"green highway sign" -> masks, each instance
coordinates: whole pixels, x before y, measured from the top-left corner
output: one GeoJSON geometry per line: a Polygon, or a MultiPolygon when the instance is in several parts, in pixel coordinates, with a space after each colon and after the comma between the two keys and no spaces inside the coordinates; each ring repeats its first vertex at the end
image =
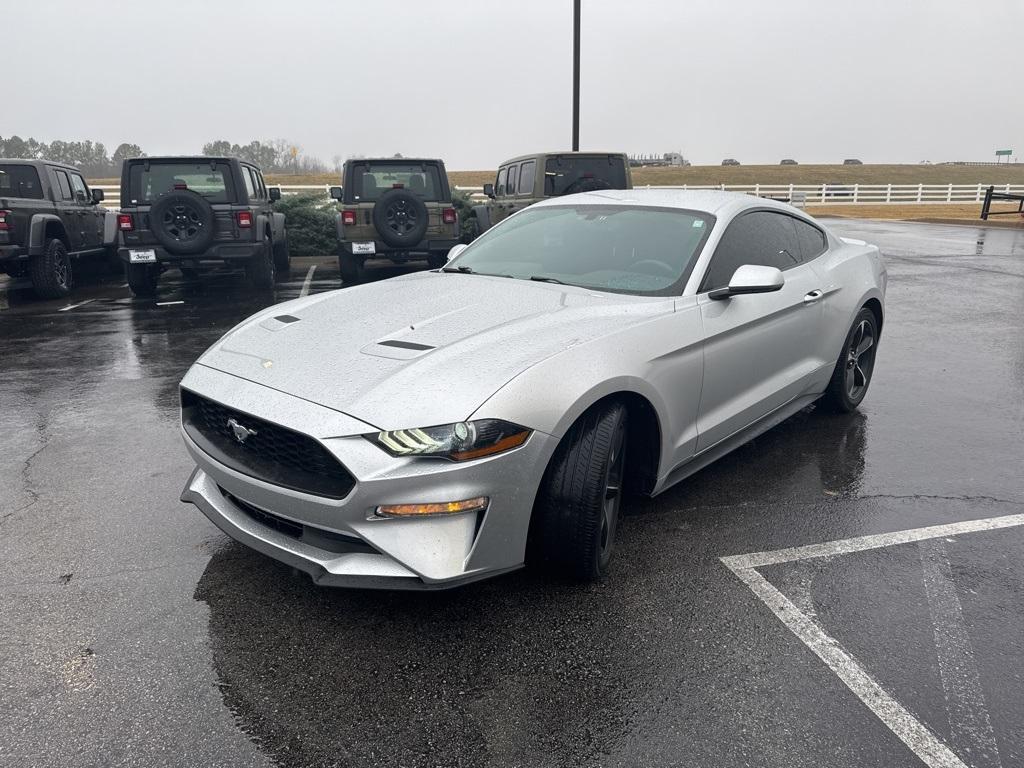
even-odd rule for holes
{"type": "Polygon", "coordinates": [[[1012,149],[1004,149],[1000,150],[996,150],[995,155],[998,156],[1008,156],[1012,155],[1013,151],[1012,149]]]}

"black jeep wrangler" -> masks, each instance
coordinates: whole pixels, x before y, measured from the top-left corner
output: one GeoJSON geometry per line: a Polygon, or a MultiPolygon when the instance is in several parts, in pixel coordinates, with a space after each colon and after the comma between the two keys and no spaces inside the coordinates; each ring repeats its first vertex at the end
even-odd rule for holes
{"type": "Polygon", "coordinates": [[[365,261],[382,257],[398,263],[425,258],[432,269],[446,264],[448,251],[459,242],[459,224],[444,163],[436,159],[380,158],[349,160],[343,166],[343,187],[331,187],[330,195],[343,203],[336,219],[339,242],[339,266],[343,281],[347,283],[358,282],[363,278],[365,261]]]}
{"type": "Polygon", "coordinates": [[[153,296],[162,270],[178,267],[186,278],[195,279],[207,265],[228,263],[244,266],[247,278],[258,288],[272,287],[277,273],[289,271],[290,260],[284,214],[273,211],[271,203],[281,198],[279,188],[267,188],[260,169],[236,158],[191,156],[127,159],[122,166],[121,207],[116,221],[123,241],[118,255],[127,266],[128,285],[136,296],[153,296]]]}
{"type": "Polygon", "coordinates": [[[115,213],[99,205],[104,196],[102,190],[90,190],[79,170],[72,167],[40,160],[0,160],[0,268],[12,277],[28,276],[37,295],[43,298],[55,298],[67,295],[73,287],[72,259],[88,256],[111,257],[117,244],[115,213]]]}

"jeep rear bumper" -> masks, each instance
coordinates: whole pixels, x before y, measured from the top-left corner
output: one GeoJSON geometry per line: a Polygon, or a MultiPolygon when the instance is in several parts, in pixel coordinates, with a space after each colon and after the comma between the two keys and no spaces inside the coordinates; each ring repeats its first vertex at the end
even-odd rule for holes
{"type": "Polygon", "coordinates": [[[177,265],[186,262],[196,263],[209,262],[222,262],[247,261],[264,253],[264,242],[253,242],[251,243],[222,243],[214,244],[204,251],[192,254],[185,254],[173,253],[158,245],[151,245],[133,244],[132,248],[122,247],[118,249],[118,256],[124,263],[130,263],[129,251],[151,250],[155,252],[157,263],[164,263],[177,265]]]}
{"type": "MultiPolygon", "coordinates": [[[[406,248],[397,248],[389,245],[379,240],[374,240],[375,254],[356,254],[358,258],[371,259],[380,257],[398,261],[420,259],[434,255],[445,255],[453,247],[460,242],[456,237],[449,239],[434,239],[422,241],[414,246],[406,248]]],[[[369,240],[359,240],[351,241],[345,240],[340,242],[340,255],[353,256],[352,247],[354,242],[362,243],[369,242],[369,240]]]]}

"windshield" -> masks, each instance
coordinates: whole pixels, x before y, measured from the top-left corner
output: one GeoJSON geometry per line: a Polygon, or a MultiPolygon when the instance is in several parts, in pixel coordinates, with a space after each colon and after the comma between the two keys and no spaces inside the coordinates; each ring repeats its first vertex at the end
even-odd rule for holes
{"type": "Polygon", "coordinates": [[[377,200],[384,192],[394,188],[402,188],[415,193],[426,201],[442,201],[442,190],[437,165],[418,163],[356,163],[351,170],[352,202],[377,200]]]}
{"type": "Polygon", "coordinates": [[[526,209],[483,235],[456,257],[445,269],[526,279],[546,280],[611,292],[653,296],[679,295],[715,220],[710,214],[685,210],[585,205],[526,209]]]}
{"type": "Polygon", "coordinates": [[[627,189],[624,159],[620,156],[570,156],[551,156],[545,162],[545,196],[555,196],[606,189],[627,189]]]}
{"type": "Polygon", "coordinates": [[[0,197],[8,197],[38,199],[43,197],[38,175],[35,167],[26,165],[12,164],[0,164],[0,197]]]}
{"type": "Polygon", "coordinates": [[[217,163],[212,166],[209,162],[200,161],[188,163],[150,163],[147,171],[145,163],[132,164],[130,168],[130,200],[132,204],[143,204],[152,202],[156,197],[176,189],[186,189],[199,194],[212,203],[226,203],[232,200],[231,176],[230,167],[224,163],[217,163]]]}

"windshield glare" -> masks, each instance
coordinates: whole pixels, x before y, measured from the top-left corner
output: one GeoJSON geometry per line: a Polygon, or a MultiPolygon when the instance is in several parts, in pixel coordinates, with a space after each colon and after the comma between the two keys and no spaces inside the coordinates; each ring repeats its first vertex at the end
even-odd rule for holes
{"type": "Polygon", "coordinates": [[[653,296],[679,295],[714,221],[709,214],[679,210],[590,205],[546,207],[525,210],[480,237],[447,266],[450,270],[469,268],[476,273],[528,279],[546,278],[573,285],[605,291],[653,296]]]}

